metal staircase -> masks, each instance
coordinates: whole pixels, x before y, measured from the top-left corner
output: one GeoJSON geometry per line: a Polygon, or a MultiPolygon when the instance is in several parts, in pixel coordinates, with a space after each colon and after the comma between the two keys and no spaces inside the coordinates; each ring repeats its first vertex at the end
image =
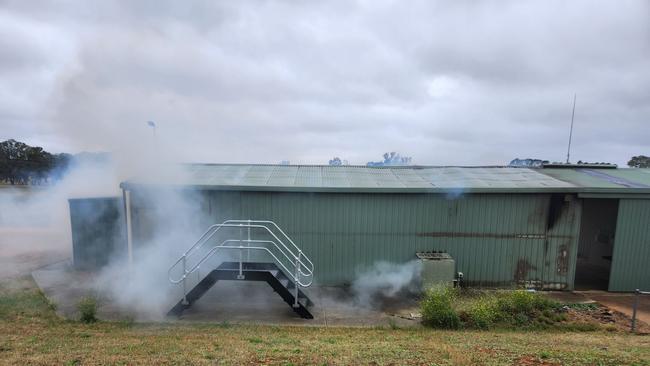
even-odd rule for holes
{"type": "Polygon", "coordinates": [[[220,224],[210,226],[197,242],[184,253],[168,270],[170,283],[182,285],[183,297],[168,313],[169,316],[179,316],[220,280],[266,281],[301,318],[313,319],[308,307],[314,304],[300,288],[309,287],[313,282],[314,264],[273,221],[245,220],[227,220],[220,224]],[[208,268],[207,275],[201,278],[201,267],[208,268]],[[173,277],[174,273],[180,271],[180,276],[173,277]],[[238,240],[232,237],[238,231],[238,240]],[[227,237],[216,245],[221,237],[227,237]],[[195,272],[197,276],[189,276],[195,272]],[[213,264],[215,258],[218,264],[213,264]]]}

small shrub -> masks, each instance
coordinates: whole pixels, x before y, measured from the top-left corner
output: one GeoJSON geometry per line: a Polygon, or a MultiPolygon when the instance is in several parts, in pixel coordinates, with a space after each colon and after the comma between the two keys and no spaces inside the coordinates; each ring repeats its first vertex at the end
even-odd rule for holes
{"type": "Polygon", "coordinates": [[[498,301],[500,310],[506,313],[515,314],[520,313],[527,314],[531,314],[536,311],[541,311],[554,309],[558,305],[555,301],[551,300],[546,297],[534,292],[530,292],[523,290],[516,290],[507,292],[499,297],[498,301]]]}
{"type": "Polygon", "coordinates": [[[459,316],[453,307],[454,301],[457,295],[456,289],[448,286],[436,286],[426,291],[425,295],[421,303],[421,308],[423,323],[431,327],[447,329],[457,329],[460,325],[460,320],[459,316]]]}
{"type": "Polygon", "coordinates": [[[80,314],[80,321],[87,323],[93,323],[97,321],[97,316],[96,318],[97,310],[97,301],[93,296],[88,296],[81,299],[78,304],[77,308],[80,314]]]}
{"type": "Polygon", "coordinates": [[[388,324],[390,329],[395,330],[401,329],[400,328],[395,319],[391,318],[389,319],[388,320],[388,324]]]}
{"type": "Polygon", "coordinates": [[[528,315],[521,313],[517,313],[519,314],[514,314],[513,319],[514,324],[518,326],[522,326],[527,324],[530,322],[530,318],[528,315]]]}
{"type": "Polygon", "coordinates": [[[467,322],[479,329],[488,329],[503,316],[500,316],[498,306],[497,308],[495,298],[491,296],[483,296],[472,303],[470,307],[466,310],[467,322]]]}

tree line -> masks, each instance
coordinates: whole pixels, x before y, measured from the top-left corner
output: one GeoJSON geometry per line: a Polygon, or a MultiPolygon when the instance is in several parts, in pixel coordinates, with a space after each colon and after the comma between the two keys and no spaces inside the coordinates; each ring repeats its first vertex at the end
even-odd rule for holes
{"type": "Polygon", "coordinates": [[[37,185],[50,184],[61,179],[72,161],[72,155],[65,153],[53,154],[46,151],[41,147],[31,146],[13,139],[9,139],[0,143],[0,183],[15,185],[37,185]]]}

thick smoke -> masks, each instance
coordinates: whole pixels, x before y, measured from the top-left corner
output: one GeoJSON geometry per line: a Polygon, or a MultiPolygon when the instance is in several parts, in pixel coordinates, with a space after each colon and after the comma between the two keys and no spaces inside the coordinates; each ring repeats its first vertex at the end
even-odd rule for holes
{"type": "MultiPolygon", "coordinates": [[[[151,235],[144,240],[138,241],[133,250],[133,262],[129,263],[127,257],[113,263],[102,270],[97,282],[97,291],[111,303],[126,311],[137,320],[154,320],[161,319],[174,303],[181,298],[180,285],[176,286],[169,283],[167,271],[176,259],[196,241],[207,227],[209,221],[201,208],[201,195],[193,190],[165,188],[143,190],[138,198],[138,208],[146,210],[147,220],[151,225],[151,235]]],[[[173,275],[177,277],[181,275],[177,270],[173,275]]],[[[177,174],[183,174],[180,169],[177,174]]]]}
{"type": "Polygon", "coordinates": [[[61,172],[64,178],[52,186],[0,187],[0,277],[21,275],[30,270],[54,260],[61,260],[71,256],[70,218],[67,199],[90,196],[115,196],[119,190],[113,163],[107,162],[101,164],[80,162],[65,172],[61,172]]]}
{"type": "Polygon", "coordinates": [[[371,308],[376,307],[378,303],[387,298],[393,298],[401,294],[418,292],[420,279],[421,265],[421,261],[414,260],[409,262],[400,264],[382,261],[377,263],[370,269],[359,274],[352,284],[351,289],[355,296],[355,300],[359,306],[371,308]]]}
{"type": "MultiPolygon", "coordinates": [[[[183,179],[185,171],[175,158],[174,146],[165,146],[142,140],[138,146],[121,147],[110,154],[111,158],[106,160],[82,159],[60,175],[65,177],[52,186],[0,187],[0,278],[26,274],[38,267],[71,258],[72,254],[71,224],[68,200],[74,198],[121,197],[120,183],[133,177],[144,177],[155,182],[165,181],[170,176],[176,180],[183,179]]],[[[96,275],[87,277],[86,290],[100,296],[100,304],[118,308],[122,312],[132,313],[136,319],[154,319],[162,317],[173,299],[179,300],[178,286],[171,287],[167,279],[167,270],[173,261],[198,238],[208,225],[201,207],[202,199],[197,191],[159,188],[147,190],[146,194],[138,196],[143,210],[147,210],[147,217],[155,224],[149,237],[134,249],[132,266],[124,255],[118,256],[96,275]]],[[[92,222],[92,217],[102,221],[107,217],[103,212],[91,211],[83,213],[85,222],[92,222]]],[[[113,241],[124,243],[124,232],[116,231],[113,241]]],[[[117,217],[123,223],[124,217],[117,217]]]]}

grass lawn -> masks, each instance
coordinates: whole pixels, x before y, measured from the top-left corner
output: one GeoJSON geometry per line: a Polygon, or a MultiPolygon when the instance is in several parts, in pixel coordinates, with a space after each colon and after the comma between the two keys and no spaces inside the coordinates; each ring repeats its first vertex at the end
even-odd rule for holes
{"type": "Polygon", "coordinates": [[[196,325],[160,324],[139,324],[112,322],[88,324],[60,319],[37,289],[30,277],[0,284],[0,363],[5,364],[231,364],[356,364],[441,364],[503,364],[542,365],[565,364],[615,365],[627,364],[650,365],[650,337],[603,331],[581,332],[539,331],[445,331],[422,328],[414,329],[395,329],[388,325],[382,328],[343,328],[233,325],[225,324],[196,325]]]}

